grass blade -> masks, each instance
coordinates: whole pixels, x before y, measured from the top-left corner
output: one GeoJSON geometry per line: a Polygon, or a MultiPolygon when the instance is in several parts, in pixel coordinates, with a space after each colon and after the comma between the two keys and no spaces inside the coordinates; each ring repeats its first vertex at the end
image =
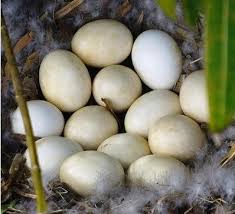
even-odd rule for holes
{"type": "Polygon", "coordinates": [[[176,19],[176,0],[159,0],[155,1],[157,2],[166,15],[174,19],[176,19]]]}
{"type": "Polygon", "coordinates": [[[210,124],[211,131],[217,132],[222,130],[227,125],[231,122],[234,117],[235,109],[235,62],[233,61],[235,56],[235,13],[234,15],[235,7],[235,1],[231,0],[222,1],[212,0],[208,0],[206,19],[207,19],[206,26],[206,30],[205,47],[206,51],[205,60],[205,66],[207,78],[208,94],[209,101],[210,119],[210,124]]]}

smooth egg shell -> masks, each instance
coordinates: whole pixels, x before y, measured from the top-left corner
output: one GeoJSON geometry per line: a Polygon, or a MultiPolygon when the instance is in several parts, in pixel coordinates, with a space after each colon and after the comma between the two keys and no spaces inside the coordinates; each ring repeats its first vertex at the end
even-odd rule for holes
{"type": "Polygon", "coordinates": [[[108,19],[103,19],[90,22],[81,27],[75,34],[72,40],[71,46],[74,53],[75,53],[88,65],[96,67],[104,67],[113,64],[118,64],[127,58],[131,51],[133,43],[133,39],[132,35],[130,31],[126,26],[119,22],[114,20],[108,19]]]}
{"type": "MultiPolygon", "coordinates": [[[[63,115],[59,109],[57,107],[50,103],[42,100],[30,100],[32,101],[27,101],[27,105],[32,126],[34,135],[38,137],[44,137],[54,135],[59,135],[62,133],[64,126],[64,119],[63,115]]],[[[19,134],[25,134],[25,131],[23,122],[19,107],[12,113],[11,117],[11,121],[13,132],[19,134]]]]}

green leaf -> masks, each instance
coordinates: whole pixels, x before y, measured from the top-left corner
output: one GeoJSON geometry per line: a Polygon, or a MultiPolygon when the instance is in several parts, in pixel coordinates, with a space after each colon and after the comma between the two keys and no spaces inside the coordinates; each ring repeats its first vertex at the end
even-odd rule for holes
{"type": "Polygon", "coordinates": [[[16,203],[14,200],[12,201],[8,204],[1,204],[1,214],[3,214],[10,208],[14,208],[14,207],[16,203]]]}
{"type": "Polygon", "coordinates": [[[205,66],[207,78],[208,96],[209,100],[210,122],[209,120],[210,129],[215,132],[220,131],[226,127],[235,117],[235,47],[235,0],[229,0],[221,1],[215,0],[207,0],[206,26],[205,45],[206,52],[205,57],[205,66]]]}
{"type": "Polygon", "coordinates": [[[156,1],[159,5],[166,15],[174,19],[176,19],[176,0],[156,0],[156,1]]]}
{"type": "Polygon", "coordinates": [[[189,25],[194,26],[196,23],[198,18],[199,12],[203,10],[204,2],[203,0],[182,0],[183,7],[184,11],[185,18],[189,25]]]}

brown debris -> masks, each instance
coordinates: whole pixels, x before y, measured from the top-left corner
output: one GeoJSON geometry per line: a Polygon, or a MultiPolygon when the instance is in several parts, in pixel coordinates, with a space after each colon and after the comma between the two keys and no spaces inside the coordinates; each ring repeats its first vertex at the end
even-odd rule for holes
{"type": "Polygon", "coordinates": [[[131,8],[132,10],[132,6],[129,1],[130,0],[128,0],[124,1],[124,2],[118,9],[118,15],[121,16],[125,16],[129,11],[130,13],[131,8]]]}
{"type": "Polygon", "coordinates": [[[77,7],[82,4],[84,0],[73,0],[62,8],[57,11],[56,11],[55,15],[55,19],[59,19],[62,18],[68,14],[77,7]]]}
{"type": "Polygon", "coordinates": [[[136,23],[137,25],[141,25],[143,21],[144,17],[144,12],[142,11],[139,16],[136,23]]]}
{"type": "Polygon", "coordinates": [[[32,66],[36,61],[37,63],[38,58],[39,60],[39,56],[38,52],[34,51],[36,52],[34,52],[28,56],[23,67],[24,72],[25,71],[28,71],[32,66]]]}
{"type": "Polygon", "coordinates": [[[234,159],[235,159],[235,141],[232,146],[231,147],[231,148],[224,158],[223,159],[220,164],[221,166],[222,167],[223,167],[227,164],[234,159]]]}
{"type": "Polygon", "coordinates": [[[14,50],[14,54],[17,54],[27,46],[33,39],[33,33],[34,32],[30,31],[20,38],[14,47],[13,52],[14,50]]]}

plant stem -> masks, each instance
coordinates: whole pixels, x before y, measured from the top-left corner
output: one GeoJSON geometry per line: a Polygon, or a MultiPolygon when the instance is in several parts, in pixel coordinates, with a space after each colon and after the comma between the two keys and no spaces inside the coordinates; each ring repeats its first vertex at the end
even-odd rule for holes
{"type": "Polygon", "coordinates": [[[46,213],[47,209],[47,205],[45,200],[44,191],[41,178],[41,174],[35,143],[34,137],[28,110],[25,99],[24,100],[22,86],[19,76],[19,73],[16,64],[15,55],[14,57],[13,51],[5,22],[3,15],[1,17],[1,29],[2,43],[4,48],[6,59],[7,57],[8,70],[10,73],[14,88],[16,100],[20,110],[23,120],[26,136],[26,140],[29,151],[31,162],[31,171],[34,188],[37,196],[37,212],[41,214],[46,213]]]}

